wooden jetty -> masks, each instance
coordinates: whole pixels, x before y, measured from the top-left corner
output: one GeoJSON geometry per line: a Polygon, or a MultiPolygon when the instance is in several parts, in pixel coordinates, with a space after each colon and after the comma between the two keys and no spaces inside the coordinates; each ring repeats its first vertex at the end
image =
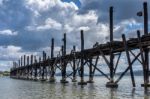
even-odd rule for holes
{"type": "Polygon", "coordinates": [[[64,34],[63,40],[63,44],[61,48],[61,53],[55,56],[54,53],[54,38],[51,39],[51,57],[47,57],[47,55],[43,50],[43,54],[42,59],[40,56],[38,60],[37,61],[37,57],[32,55],[30,56],[25,56],[27,55],[22,56],[20,60],[17,62],[13,62],[13,67],[11,68],[10,75],[11,78],[30,80],[41,81],[48,81],[51,83],[55,82],[56,75],[56,71],[58,68],[61,72],[62,78],[60,82],[63,83],[68,83],[67,78],[71,78],[73,82],[77,82],[77,76],[80,76],[80,81],[77,83],[80,85],[85,85],[88,83],[94,83],[93,79],[95,72],[96,71],[97,71],[102,74],[102,75],[108,79],[108,82],[106,83],[106,87],[118,87],[118,83],[124,76],[129,70],[131,78],[131,79],[133,87],[137,86],[135,80],[134,75],[133,66],[132,66],[134,62],[138,61],[140,62],[143,69],[143,84],[141,84],[141,86],[148,87],[150,86],[149,81],[149,55],[150,37],[150,33],[148,33],[148,17],[147,4],[145,1],[143,4],[143,11],[136,14],[139,16],[143,16],[144,18],[144,34],[142,35],[141,36],[140,31],[137,31],[137,37],[135,38],[126,39],[126,35],[122,34],[122,40],[116,42],[113,38],[113,7],[110,7],[109,13],[110,15],[110,41],[104,44],[100,44],[96,43],[95,44],[92,48],[86,49],[84,47],[84,32],[82,29],[80,33],[81,35],[81,49],[80,51],[76,51],[76,47],[74,46],[70,53],[66,53],[66,45],[67,41],[66,38],[66,34],[64,34]],[[114,78],[116,74],[116,71],[119,65],[118,64],[120,60],[122,53],[126,53],[124,55],[127,59],[127,65],[123,72],[115,80],[114,78]],[[109,69],[109,75],[108,75],[97,66],[101,56],[105,61],[107,66],[105,67],[109,69]],[[89,80],[87,81],[84,80],[84,76],[85,68],[89,68],[89,80]],[[68,74],[67,72],[67,68],[69,68],[71,67],[70,71],[72,71],[72,72],[68,74]],[[116,62],[115,63],[114,59],[117,58],[116,62]],[[138,50],[135,52],[139,54],[134,53],[135,50],[138,50]],[[131,56],[131,55],[135,57],[131,57],[131,56]]]}

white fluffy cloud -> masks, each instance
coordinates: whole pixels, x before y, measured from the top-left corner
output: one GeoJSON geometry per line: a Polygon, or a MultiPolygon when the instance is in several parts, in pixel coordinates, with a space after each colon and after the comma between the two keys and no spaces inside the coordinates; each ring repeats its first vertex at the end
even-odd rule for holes
{"type": "MultiPolygon", "coordinates": [[[[4,6],[2,10],[1,8],[0,15],[2,17],[0,20],[0,35],[4,35],[7,37],[1,38],[2,44],[0,41],[0,53],[2,60],[8,60],[8,62],[11,60],[17,60],[20,56],[24,54],[28,54],[28,55],[32,53],[36,55],[40,55],[40,54],[44,49],[48,53],[50,53],[50,40],[53,36],[55,40],[55,53],[59,53],[62,42],[63,33],[67,33],[67,48],[68,54],[74,45],[76,45],[78,50],[80,50],[80,29],[84,30],[85,42],[85,48],[91,48],[95,42],[103,43],[108,41],[109,35],[109,12],[108,14],[109,5],[113,4],[116,6],[114,14],[114,22],[116,23],[114,26],[114,36],[117,40],[121,38],[121,34],[124,33],[129,34],[127,33],[131,31],[133,35],[135,31],[140,28],[141,30],[141,26],[134,17],[130,17],[131,15],[127,13],[127,17],[121,16],[126,12],[130,12],[130,10],[123,9],[125,6],[121,7],[121,13],[115,2],[110,2],[108,5],[105,0],[81,0],[81,7],[79,8],[75,3],[71,2],[64,2],[60,0],[28,0],[20,1],[16,2],[15,0],[8,0],[3,5],[3,0],[0,1],[0,6],[4,6]],[[123,20],[120,20],[120,17],[123,17],[123,20]],[[5,28],[7,30],[2,30],[5,28]],[[101,8],[102,5],[102,10],[101,8]]],[[[120,1],[119,6],[125,2],[120,1]]],[[[132,8],[133,1],[132,3],[128,8],[132,8]]]]}
{"type": "Polygon", "coordinates": [[[27,26],[26,29],[30,31],[39,31],[53,29],[58,30],[62,30],[62,25],[58,22],[57,21],[50,18],[46,19],[44,24],[43,25],[33,26],[27,26]]]}
{"type": "Polygon", "coordinates": [[[57,39],[58,38],[62,37],[62,33],[67,33],[67,43],[68,49],[72,48],[73,45],[76,45],[79,49],[80,47],[79,43],[80,37],[80,31],[82,28],[85,32],[85,39],[87,42],[85,45],[86,49],[94,45],[93,44],[97,41],[101,43],[103,43],[104,42],[107,35],[108,35],[107,31],[108,32],[107,24],[97,24],[98,16],[94,10],[89,11],[88,13],[82,14],[78,14],[78,12],[79,8],[72,2],[69,3],[63,2],[59,0],[55,0],[55,3],[54,0],[48,2],[44,1],[42,2],[44,3],[40,3],[41,1],[38,2],[30,0],[27,0],[27,8],[29,8],[33,13],[33,21],[30,23],[32,24],[31,26],[27,26],[26,28],[29,32],[32,31],[40,31],[42,30],[43,32],[48,30],[52,30],[53,29],[58,31],[53,31],[58,33],[54,38],[61,41],[61,39],[57,39]],[[38,15],[40,16],[36,16],[37,14],[33,12],[38,12],[38,15]],[[46,10],[44,7],[42,7],[43,5],[46,6],[46,10]],[[49,14],[45,14],[46,13],[47,13],[49,14]],[[45,16],[43,15],[47,15],[45,16]],[[35,8],[36,7],[38,8],[35,8]],[[44,20],[43,18],[44,17],[44,20]]]}
{"type": "Polygon", "coordinates": [[[11,60],[16,60],[21,54],[22,56],[22,51],[21,53],[22,48],[20,47],[15,46],[11,45],[7,46],[0,46],[0,54],[1,58],[0,59],[2,60],[6,60],[10,61],[11,60]]]}
{"type": "Polygon", "coordinates": [[[17,31],[13,31],[9,29],[4,29],[6,30],[0,30],[0,35],[5,35],[12,36],[10,35],[14,36],[18,34],[18,32],[17,31]]]}

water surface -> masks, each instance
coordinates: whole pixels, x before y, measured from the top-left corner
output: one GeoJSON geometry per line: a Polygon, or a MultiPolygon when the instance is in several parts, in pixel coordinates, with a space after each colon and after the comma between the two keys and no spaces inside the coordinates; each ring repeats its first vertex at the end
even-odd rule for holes
{"type": "MultiPolygon", "coordinates": [[[[136,88],[133,88],[132,85],[131,81],[129,76],[125,76],[119,83],[119,87],[116,89],[106,88],[105,85],[107,81],[108,80],[103,77],[97,77],[94,79],[95,83],[93,84],[88,84],[85,86],[80,86],[75,83],[70,82],[67,84],[63,84],[59,83],[60,77],[57,77],[57,82],[53,84],[51,84],[47,82],[39,82],[22,80],[12,79],[8,77],[0,77],[0,99],[150,99],[150,91],[147,92],[147,93],[143,90],[145,89],[141,87],[140,84],[143,83],[143,78],[140,76],[136,76],[136,88]]],[[[86,79],[88,79],[87,76],[86,79]]]]}

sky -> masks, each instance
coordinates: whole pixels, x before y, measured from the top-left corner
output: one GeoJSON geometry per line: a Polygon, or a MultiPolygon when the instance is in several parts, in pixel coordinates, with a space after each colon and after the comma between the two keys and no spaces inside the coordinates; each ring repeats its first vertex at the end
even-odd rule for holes
{"type": "Polygon", "coordinates": [[[109,7],[112,6],[114,7],[114,40],[121,40],[121,35],[126,33],[127,38],[136,37],[136,31],[140,29],[143,34],[143,18],[136,16],[136,12],[142,11],[143,7],[143,2],[146,1],[148,2],[148,8],[150,8],[149,1],[147,0],[0,0],[0,70],[4,71],[10,69],[12,65],[12,61],[18,61],[21,56],[25,54],[30,55],[32,54],[37,56],[41,56],[43,49],[50,56],[50,50],[51,38],[55,38],[55,57],[59,53],[63,35],[65,32],[67,35],[67,52],[69,53],[71,50],[73,45],[77,46],[77,50],[80,50],[80,30],[84,30],[85,38],[85,48],[91,48],[95,42],[99,42],[101,44],[107,42],[109,39],[109,7]]]}

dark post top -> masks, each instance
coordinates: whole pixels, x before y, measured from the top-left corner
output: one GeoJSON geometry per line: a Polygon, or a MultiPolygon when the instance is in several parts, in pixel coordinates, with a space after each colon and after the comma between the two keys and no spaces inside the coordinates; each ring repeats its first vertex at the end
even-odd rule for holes
{"type": "Polygon", "coordinates": [[[76,51],[76,46],[74,44],[73,49],[73,51],[76,51]]]}
{"type": "Polygon", "coordinates": [[[43,62],[45,59],[45,52],[43,50],[43,62]]]}
{"type": "Polygon", "coordinates": [[[36,56],[34,56],[34,62],[37,63],[36,56]]]}
{"type": "Polygon", "coordinates": [[[44,60],[48,59],[47,58],[46,51],[44,54],[44,60]]]}
{"type": "Polygon", "coordinates": [[[29,65],[29,56],[27,56],[27,65],[29,65]]]}
{"type": "Polygon", "coordinates": [[[110,16],[109,14],[110,18],[110,42],[114,41],[113,40],[113,7],[110,7],[109,12],[110,16]]]}
{"type": "Polygon", "coordinates": [[[64,33],[64,37],[63,42],[64,40],[64,46],[63,44],[64,47],[63,52],[65,56],[66,54],[66,33],[64,33]]]}
{"type": "Polygon", "coordinates": [[[24,67],[26,64],[25,65],[26,60],[26,55],[24,55],[24,67]]]}
{"type": "Polygon", "coordinates": [[[64,46],[62,44],[61,48],[62,56],[64,55],[64,46]]]}
{"type": "Polygon", "coordinates": [[[148,33],[148,15],[147,6],[147,2],[145,2],[143,3],[144,15],[144,34],[147,35],[148,33]]]}
{"type": "Polygon", "coordinates": [[[21,67],[22,65],[22,55],[21,57],[21,67]]]}
{"type": "Polygon", "coordinates": [[[20,60],[18,60],[19,66],[20,68],[20,60]]]}
{"type": "Polygon", "coordinates": [[[81,51],[85,50],[84,49],[84,37],[83,30],[81,30],[81,51]]]}
{"type": "Polygon", "coordinates": [[[41,57],[39,57],[39,62],[41,62],[41,57]]]}
{"type": "Polygon", "coordinates": [[[33,64],[33,55],[31,55],[31,64],[33,64]]]}
{"type": "Polygon", "coordinates": [[[54,56],[54,38],[52,38],[51,41],[51,58],[55,57],[54,56]]]}

